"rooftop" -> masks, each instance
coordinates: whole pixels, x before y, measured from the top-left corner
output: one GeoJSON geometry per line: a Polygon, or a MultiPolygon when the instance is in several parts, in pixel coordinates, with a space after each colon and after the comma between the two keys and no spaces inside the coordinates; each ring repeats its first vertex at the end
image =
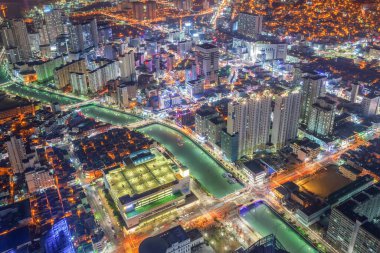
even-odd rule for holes
{"type": "Polygon", "coordinates": [[[297,144],[302,147],[306,147],[311,149],[315,149],[320,148],[320,145],[317,143],[307,138],[305,138],[301,140],[296,140],[291,143],[297,144]]]}
{"type": "Polygon", "coordinates": [[[213,123],[214,125],[218,125],[226,123],[225,122],[225,120],[221,117],[220,116],[216,116],[216,117],[211,118],[209,121],[213,123]]]}
{"type": "Polygon", "coordinates": [[[370,182],[373,182],[374,178],[372,176],[368,175],[363,175],[365,176],[360,177],[356,180],[352,182],[338,190],[332,193],[327,197],[327,201],[331,204],[336,202],[340,198],[343,196],[348,194],[354,191],[360,187],[370,182]]]}
{"type": "Polygon", "coordinates": [[[327,198],[328,196],[332,196],[333,194],[351,183],[349,179],[345,177],[341,174],[339,172],[335,167],[329,167],[324,170],[322,170],[313,175],[299,181],[297,184],[307,191],[318,196],[323,199],[327,198]]]}
{"type": "Polygon", "coordinates": [[[205,44],[196,45],[199,47],[205,49],[211,49],[218,48],[214,45],[209,43],[203,43],[205,44]]]}
{"type": "Polygon", "coordinates": [[[259,159],[255,159],[248,161],[244,163],[244,166],[252,172],[256,174],[261,173],[266,171],[266,170],[265,166],[261,163],[259,159]]]}
{"type": "Polygon", "coordinates": [[[196,113],[198,115],[202,117],[204,117],[215,114],[216,116],[217,112],[215,109],[215,108],[208,106],[203,106],[197,110],[196,113]]]}
{"type": "Polygon", "coordinates": [[[139,248],[139,252],[142,253],[149,253],[154,252],[159,253],[163,253],[174,244],[182,242],[187,240],[189,237],[186,232],[182,227],[183,226],[176,226],[162,233],[152,237],[150,237],[144,240],[141,244],[139,248]]]}

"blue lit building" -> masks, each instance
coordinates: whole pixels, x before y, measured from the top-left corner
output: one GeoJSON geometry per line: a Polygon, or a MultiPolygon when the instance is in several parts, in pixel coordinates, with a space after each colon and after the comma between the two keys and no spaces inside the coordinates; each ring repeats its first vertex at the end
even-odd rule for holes
{"type": "Polygon", "coordinates": [[[66,219],[62,219],[53,225],[49,232],[45,235],[43,244],[45,249],[45,253],[75,253],[75,250],[72,241],[72,236],[69,229],[66,219]]]}

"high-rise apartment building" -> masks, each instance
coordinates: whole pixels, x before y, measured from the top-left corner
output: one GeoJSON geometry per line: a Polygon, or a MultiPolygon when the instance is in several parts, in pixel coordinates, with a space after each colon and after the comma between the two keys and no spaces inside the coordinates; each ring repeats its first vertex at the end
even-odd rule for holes
{"type": "Polygon", "coordinates": [[[186,53],[188,53],[192,48],[192,41],[188,40],[182,40],[184,41],[179,41],[177,45],[177,53],[182,57],[184,57],[186,53]]]}
{"type": "Polygon", "coordinates": [[[356,195],[332,209],[327,232],[327,239],[337,248],[339,252],[350,253],[375,253],[380,252],[380,226],[376,220],[380,215],[380,184],[378,183],[365,189],[356,195]]]}
{"type": "Polygon", "coordinates": [[[120,72],[120,76],[123,80],[130,81],[135,81],[136,79],[136,74],[135,61],[134,52],[133,50],[129,50],[128,52],[123,55],[120,56],[119,59],[120,72]]]}
{"type": "Polygon", "coordinates": [[[380,96],[374,93],[371,93],[364,96],[363,97],[361,104],[361,112],[366,116],[373,116],[377,114],[379,110],[380,104],[380,96]]]}
{"type": "Polygon", "coordinates": [[[7,49],[16,47],[16,42],[14,37],[13,32],[11,28],[9,23],[8,23],[4,25],[1,30],[1,39],[3,46],[7,49]]]}
{"type": "Polygon", "coordinates": [[[74,52],[80,52],[85,50],[89,48],[98,46],[99,42],[98,30],[97,21],[96,19],[92,19],[91,21],[83,23],[76,24],[72,24],[69,28],[70,41],[71,47],[71,51],[74,52]]]}
{"type": "Polygon", "coordinates": [[[318,75],[307,75],[303,77],[302,78],[301,82],[302,86],[302,98],[301,119],[301,123],[307,125],[308,123],[312,106],[316,101],[317,98],[325,95],[325,87],[326,77],[318,75]]]}
{"type": "Polygon", "coordinates": [[[234,134],[230,135],[232,134],[227,133],[226,129],[223,129],[221,133],[221,148],[226,159],[232,162],[234,162],[239,159],[238,155],[239,139],[239,135],[238,133],[234,134]]]}
{"type": "Polygon", "coordinates": [[[254,37],[261,33],[262,31],[262,27],[263,17],[261,16],[255,15],[248,13],[240,12],[242,13],[239,13],[235,29],[234,30],[238,32],[240,34],[249,37],[254,37]]]}
{"type": "MultiPolygon", "coordinates": [[[[13,38],[9,37],[9,42],[7,43],[14,43],[14,46],[17,47],[19,54],[20,59],[24,61],[28,61],[31,58],[32,54],[30,45],[29,41],[29,37],[27,32],[27,28],[25,23],[24,20],[20,19],[14,19],[10,21],[10,27],[12,31],[13,38]]],[[[7,31],[8,35],[9,35],[9,31],[7,31]]]]}
{"type": "Polygon", "coordinates": [[[44,13],[46,25],[47,32],[50,43],[55,43],[58,36],[64,33],[63,17],[63,11],[59,9],[51,9],[53,10],[49,10],[44,13]]]}
{"type": "Polygon", "coordinates": [[[301,103],[301,92],[297,89],[295,90],[289,90],[285,91],[280,94],[276,95],[275,100],[275,104],[273,114],[273,124],[272,129],[271,142],[275,148],[280,148],[284,146],[288,141],[296,138],[299,124],[300,111],[301,103]]]}
{"type": "Polygon", "coordinates": [[[62,56],[59,56],[52,59],[45,61],[41,61],[37,62],[34,66],[34,70],[36,71],[37,77],[37,81],[41,83],[54,79],[54,73],[55,69],[63,65],[64,64],[64,60],[62,56]]]}
{"type": "Polygon", "coordinates": [[[206,133],[208,141],[211,143],[220,147],[221,141],[221,133],[223,128],[225,128],[226,124],[226,122],[222,117],[218,116],[207,120],[207,130],[206,128],[207,133],[206,133]]]}
{"type": "Polygon", "coordinates": [[[352,82],[351,87],[350,102],[352,103],[356,103],[357,98],[359,91],[360,86],[359,83],[353,83],[352,82]]]}
{"type": "Polygon", "coordinates": [[[219,48],[211,44],[205,43],[203,43],[205,44],[197,45],[195,49],[196,51],[196,65],[197,67],[198,75],[203,76],[207,82],[213,83],[217,83],[218,81],[219,59],[219,48]]]}
{"type": "Polygon", "coordinates": [[[128,86],[124,84],[117,86],[117,103],[121,108],[125,108],[128,107],[129,103],[129,93],[128,86]]]}
{"type": "Polygon", "coordinates": [[[96,69],[89,72],[88,71],[89,86],[89,90],[91,93],[95,93],[103,89],[108,81],[113,80],[120,76],[120,73],[118,63],[115,61],[111,61],[104,64],[96,69]]]}
{"type": "Polygon", "coordinates": [[[18,49],[16,43],[13,32],[9,22],[4,24],[4,25],[1,29],[1,40],[3,45],[6,50],[6,54],[9,61],[9,62],[13,64],[20,61],[20,54],[18,49]]]}
{"type": "Polygon", "coordinates": [[[174,3],[176,8],[183,11],[190,11],[192,10],[192,6],[193,6],[192,0],[175,0],[174,3]]]}
{"type": "Polygon", "coordinates": [[[39,36],[40,40],[40,45],[49,45],[50,41],[49,40],[49,36],[47,26],[45,23],[44,25],[43,25],[39,28],[38,29],[39,36]]]}
{"type": "Polygon", "coordinates": [[[191,11],[193,6],[193,4],[192,0],[176,0],[175,3],[177,8],[184,11],[191,11]]]}
{"type": "Polygon", "coordinates": [[[54,73],[55,85],[56,89],[61,89],[70,84],[70,74],[71,72],[80,73],[85,73],[87,70],[86,63],[85,59],[79,59],[79,60],[68,63],[67,64],[55,69],[54,73]]]}
{"type": "Polygon", "coordinates": [[[331,135],[333,131],[334,122],[336,106],[336,102],[327,97],[319,97],[313,105],[311,111],[308,123],[307,128],[312,134],[323,136],[331,135]]]}
{"type": "Polygon", "coordinates": [[[24,170],[22,160],[26,157],[26,153],[24,145],[21,139],[14,136],[11,136],[10,140],[6,142],[6,146],[11,166],[12,169],[14,173],[22,173],[24,170]]]}
{"type": "Polygon", "coordinates": [[[142,1],[137,1],[132,3],[133,19],[142,20],[153,19],[157,18],[157,3],[154,1],[140,2],[142,1]]]}
{"type": "Polygon", "coordinates": [[[76,94],[78,94],[85,95],[89,93],[88,82],[88,77],[86,73],[71,72],[70,75],[70,83],[72,88],[72,92],[76,94]]]}
{"type": "Polygon", "coordinates": [[[239,139],[238,157],[247,156],[252,156],[257,149],[264,149],[269,142],[270,128],[270,122],[272,110],[271,104],[272,102],[272,94],[268,91],[266,91],[261,94],[254,94],[247,98],[239,99],[229,103],[228,106],[227,133],[232,136],[238,132],[239,139]]]}
{"type": "Polygon", "coordinates": [[[218,112],[212,107],[205,105],[196,111],[195,116],[195,131],[198,135],[202,137],[207,138],[207,122],[208,120],[218,116],[218,112]]]}
{"type": "Polygon", "coordinates": [[[156,19],[157,17],[157,5],[156,1],[147,1],[145,4],[146,8],[145,6],[145,11],[146,19],[156,19]]]}

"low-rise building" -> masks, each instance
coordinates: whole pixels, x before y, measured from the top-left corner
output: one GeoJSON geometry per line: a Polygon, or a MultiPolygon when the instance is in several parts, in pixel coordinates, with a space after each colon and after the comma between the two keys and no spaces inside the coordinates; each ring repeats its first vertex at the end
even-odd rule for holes
{"type": "Polygon", "coordinates": [[[303,138],[305,139],[292,141],[289,146],[292,148],[294,154],[297,155],[298,160],[303,161],[311,161],[315,159],[316,159],[320,152],[320,145],[315,142],[314,142],[307,138],[303,138]]]}
{"type": "Polygon", "coordinates": [[[176,226],[166,231],[152,237],[147,238],[140,244],[139,249],[139,253],[190,253],[194,247],[204,243],[204,239],[198,229],[194,229],[187,232],[180,226],[176,226]]]}
{"type": "Polygon", "coordinates": [[[293,182],[291,181],[285,183],[280,186],[276,187],[273,192],[277,198],[278,198],[281,200],[286,200],[290,198],[290,194],[296,191],[299,191],[299,186],[293,182]]]}
{"type": "Polygon", "coordinates": [[[156,149],[142,150],[133,153],[124,159],[124,166],[112,170],[104,171],[105,184],[118,207],[121,214],[126,223],[129,228],[138,225],[141,220],[145,220],[181,205],[185,204],[185,197],[190,194],[190,179],[188,170],[184,168],[178,168],[178,165],[161,153],[156,149]]]}
{"type": "Polygon", "coordinates": [[[247,60],[258,61],[281,60],[285,60],[287,55],[287,44],[283,43],[268,41],[254,41],[242,40],[234,38],[233,45],[234,49],[235,48],[245,49],[242,51],[244,56],[247,60]]]}
{"type": "Polygon", "coordinates": [[[54,178],[51,172],[46,168],[42,167],[40,168],[30,168],[25,171],[25,177],[29,192],[29,193],[33,193],[38,191],[42,191],[55,185],[54,178]]]}
{"type": "Polygon", "coordinates": [[[309,226],[319,221],[322,215],[327,212],[330,208],[329,204],[324,203],[322,204],[313,204],[309,206],[304,208],[300,208],[296,210],[296,216],[300,222],[306,226],[309,226]]]}
{"type": "Polygon", "coordinates": [[[107,243],[107,239],[103,231],[98,233],[94,234],[91,239],[92,245],[93,248],[95,252],[101,253],[106,247],[107,243]]]}
{"type": "Polygon", "coordinates": [[[268,173],[269,173],[268,169],[264,163],[262,163],[259,159],[256,159],[243,163],[242,168],[244,172],[247,176],[250,182],[250,184],[257,186],[263,185],[268,179],[268,173]]]}
{"type": "Polygon", "coordinates": [[[192,98],[194,98],[196,94],[197,95],[202,94],[204,91],[205,80],[203,79],[197,79],[195,80],[191,80],[186,82],[186,86],[187,94],[192,98]]]}
{"type": "Polygon", "coordinates": [[[361,171],[360,170],[355,168],[350,165],[346,164],[342,164],[344,165],[339,166],[339,171],[346,177],[352,180],[353,181],[355,181],[361,173],[361,171]]]}

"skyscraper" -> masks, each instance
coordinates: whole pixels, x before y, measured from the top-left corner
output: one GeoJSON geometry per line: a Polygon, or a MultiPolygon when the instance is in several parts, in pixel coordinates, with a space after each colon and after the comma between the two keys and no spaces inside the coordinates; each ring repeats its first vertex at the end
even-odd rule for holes
{"type": "Polygon", "coordinates": [[[285,91],[278,95],[276,95],[273,116],[273,124],[272,129],[271,142],[275,148],[280,148],[284,146],[289,140],[296,138],[299,122],[300,113],[301,97],[301,92],[297,89],[295,90],[289,90],[285,91]]]}
{"type": "Polygon", "coordinates": [[[269,142],[270,124],[270,118],[272,110],[271,108],[272,96],[267,90],[261,94],[254,94],[247,98],[240,99],[229,103],[228,106],[227,133],[230,135],[239,134],[239,140],[238,157],[247,156],[252,156],[257,149],[264,149],[269,142]]]}
{"type": "Polygon", "coordinates": [[[302,98],[301,119],[301,123],[307,125],[308,125],[308,123],[312,106],[315,102],[318,97],[321,97],[325,95],[325,87],[326,77],[318,75],[307,75],[303,77],[302,78],[301,82],[302,86],[302,98]]]}
{"type": "Polygon", "coordinates": [[[331,135],[333,130],[335,114],[336,105],[335,101],[332,100],[327,97],[319,97],[313,105],[311,111],[309,120],[307,128],[311,133],[322,136],[331,135]]]}
{"type": "Polygon", "coordinates": [[[217,83],[218,81],[219,59],[219,48],[211,44],[205,43],[206,44],[197,45],[196,48],[196,63],[197,67],[198,75],[203,76],[207,82],[213,83],[217,83]]]}
{"type": "Polygon", "coordinates": [[[6,146],[11,166],[12,169],[14,173],[22,173],[24,170],[22,162],[22,160],[26,157],[26,153],[24,145],[21,139],[14,136],[11,136],[10,140],[6,142],[6,146]]]}

